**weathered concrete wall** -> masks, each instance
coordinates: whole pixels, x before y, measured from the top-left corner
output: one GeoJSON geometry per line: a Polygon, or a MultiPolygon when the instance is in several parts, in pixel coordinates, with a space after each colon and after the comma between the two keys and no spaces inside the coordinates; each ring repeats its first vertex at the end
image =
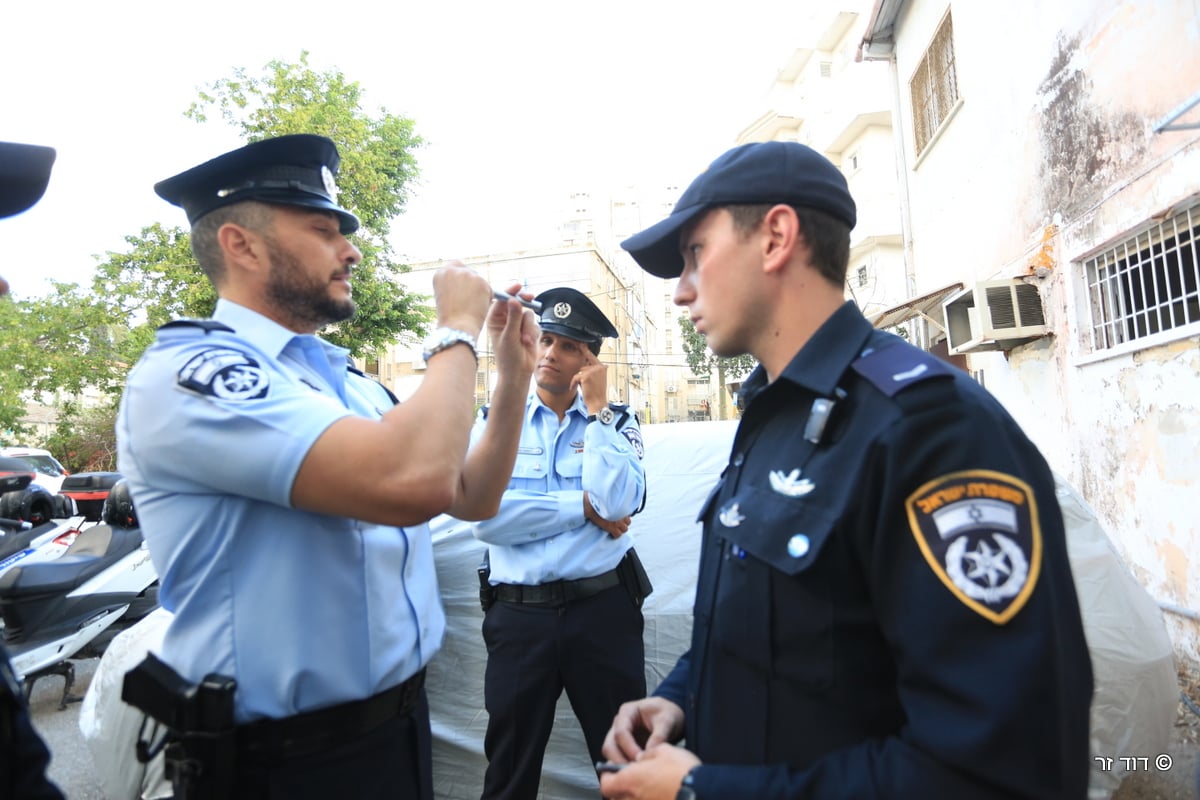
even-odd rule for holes
{"type": "MultiPolygon", "coordinates": [[[[1152,132],[1155,123],[1200,89],[1200,22],[1192,0],[1064,0],[1054,3],[1020,0],[1002,4],[921,0],[907,5],[898,25],[897,66],[902,92],[948,7],[952,12],[960,106],[928,152],[917,162],[911,143],[912,118],[903,121],[908,141],[915,263],[921,285],[1022,276],[1039,286],[1052,335],[1009,352],[972,354],[969,362],[1040,446],[1053,467],[1083,493],[1137,577],[1157,601],[1200,610],[1200,532],[1196,504],[1200,497],[1200,325],[1194,324],[1150,347],[1129,342],[1105,357],[1091,353],[1083,333],[1088,319],[1081,260],[1190,203],[1200,194],[1200,131],[1152,132]]],[[[1168,612],[1167,624],[1181,656],[1200,662],[1200,623],[1168,612]]],[[[906,93],[900,106],[911,115],[911,102],[906,93]]],[[[1200,107],[1184,119],[1200,122],[1200,107]]]]}

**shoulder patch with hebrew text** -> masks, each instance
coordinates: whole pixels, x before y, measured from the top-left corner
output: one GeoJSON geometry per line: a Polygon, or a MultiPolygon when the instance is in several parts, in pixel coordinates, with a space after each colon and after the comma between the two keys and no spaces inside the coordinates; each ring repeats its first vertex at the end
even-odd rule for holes
{"type": "Polygon", "coordinates": [[[1033,591],[1040,570],[1042,554],[1042,535],[1035,497],[1029,485],[1012,475],[988,470],[971,470],[949,473],[922,486],[905,501],[911,531],[925,559],[939,580],[965,605],[995,624],[1005,624],[1020,611],[1033,591]]]}

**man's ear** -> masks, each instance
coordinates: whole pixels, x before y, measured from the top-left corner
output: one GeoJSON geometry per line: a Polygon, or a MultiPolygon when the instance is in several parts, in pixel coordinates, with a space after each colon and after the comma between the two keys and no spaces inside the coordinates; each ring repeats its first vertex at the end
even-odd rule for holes
{"type": "Polygon", "coordinates": [[[791,260],[798,247],[802,247],[804,243],[803,236],[795,209],[785,204],[777,204],[767,211],[760,225],[764,261],[763,268],[768,273],[778,271],[791,260]]]}
{"type": "Polygon", "coordinates": [[[268,266],[265,243],[257,233],[233,222],[227,222],[218,229],[217,238],[225,257],[228,268],[252,272],[260,271],[268,266]]]}

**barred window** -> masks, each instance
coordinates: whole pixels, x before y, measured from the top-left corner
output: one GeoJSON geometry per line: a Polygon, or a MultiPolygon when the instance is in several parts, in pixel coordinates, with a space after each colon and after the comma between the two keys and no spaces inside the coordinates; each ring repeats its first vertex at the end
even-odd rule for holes
{"type": "Polygon", "coordinates": [[[910,81],[910,90],[912,105],[915,142],[917,156],[923,152],[958,99],[951,14],[947,13],[910,81]]]}
{"type": "Polygon", "coordinates": [[[1121,344],[1200,322],[1200,260],[1196,241],[1200,231],[1200,205],[1195,205],[1169,220],[1155,225],[1084,262],[1090,320],[1089,328],[1092,351],[1103,351],[1121,344]]]}

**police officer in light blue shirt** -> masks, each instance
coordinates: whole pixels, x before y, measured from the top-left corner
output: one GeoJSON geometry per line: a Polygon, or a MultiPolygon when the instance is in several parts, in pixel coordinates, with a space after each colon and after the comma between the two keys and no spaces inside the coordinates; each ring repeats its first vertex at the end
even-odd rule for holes
{"type": "Polygon", "coordinates": [[[118,421],[119,469],[129,480],[160,581],[160,602],[175,614],[160,652],[163,661],[191,683],[214,673],[236,680],[236,797],[431,797],[429,724],[422,686],[424,668],[439,647],[444,629],[427,520],[443,511],[474,520],[495,513],[515,456],[523,401],[534,359],[536,320],[515,301],[491,303],[492,291],[483,278],[459,264],[445,267],[433,278],[438,327],[426,344],[427,374],[413,398],[398,407],[381,385],[347,370],[347,352],[315,336],[320,327],[352,317],[351,284],[361,254],[347,238],[359,221],[335,202],[338,150],[326,137],[295,135],[253,143],[157,184],[158,194],[188,212],[195,256],[220,296],[212,319],[168,323],[130,374],[118,421]],[[491,412],[500,423],[467,456],[476,368],[475,342],[487,319],[500,374],[491,412]]]}
{"type": "MultiPolygon", "coordinates": [[[[516,466],[496,516],[475,525],[475,536],[488,545],[490,591],[484,588],[486,611],[483,632],[488,652],[484,701],[490,717],[484,747],[489,760],[483,798],[531,798],[537,795],[544,751],[552,727],[555,705],[564,688],[579,720],[593,761],[599,759],[604,736],[619,705],[645,691],[642,602],[651,589],[626,531],[645,498],[646,482],[642,465],[643,445],[637,418],[627,406],[607,402],[607,367],[597,359],[603,337],[617,337],[617,330],[592,301],[575,289],[556,287],[537,296],[542,305],[535,390],[527,400],[516,466]]],[[[482,413],[472,433],[473,444],[504,423],[491,412],[482,413]]]]}

